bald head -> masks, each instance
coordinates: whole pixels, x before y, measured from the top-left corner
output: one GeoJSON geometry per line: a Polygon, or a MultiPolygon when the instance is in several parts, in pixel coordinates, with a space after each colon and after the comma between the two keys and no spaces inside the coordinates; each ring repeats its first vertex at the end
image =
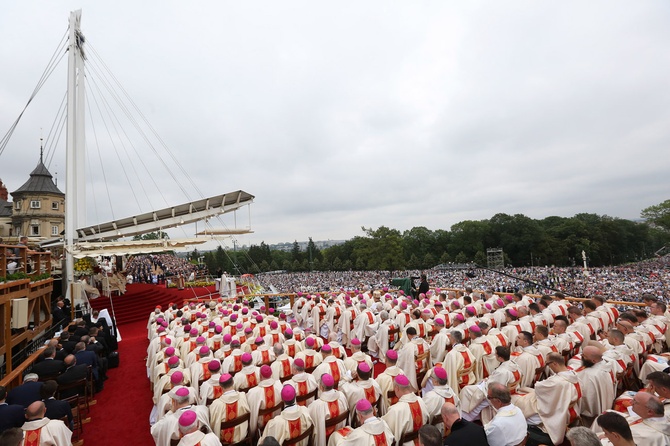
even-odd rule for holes
{"type": "Polygon", "coordinates": [[[602,354],[601,349],[593,345],[589,345],[584,348],[582,354],[582,361],[584,366],[589,367],[601,361],[602,359],[602,354]]]}
{"type": "Polygon", "coordinates": [[[36,419],[43,418],[46,413],[46,408],[44,402],[40,401],[36,401],[30,404],[26,410],[26,417],[28,421],[36,419]]]}
{"type": "Polygon", "coordinates": [[[659,417],[664,417],[664,407],[659,398],[652,394],[647,392],[637,392],[633,398],[632,410],[643,419],[659,417]]]}
{"type": "Polygon", "coordinates": [[[441,410],[441,414],[443,422],[445,427],[445,431],[451,428],[454,422],[461,418],[458,410],[456,406],[449,402],[445,402],[442,406],[441,410]]]}

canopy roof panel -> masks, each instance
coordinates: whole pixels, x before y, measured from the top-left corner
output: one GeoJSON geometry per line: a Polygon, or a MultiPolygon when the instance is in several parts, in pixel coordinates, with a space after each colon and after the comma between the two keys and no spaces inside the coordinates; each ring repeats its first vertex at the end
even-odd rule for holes
{"type": "Polygon", "coordinates": [[[102,241],[138,235],[188,224],[236,210],[245,205],[253,203],[254,196],[244,191],[237,191],[215,196],[143,214],[78,229],[76,238],[78,243],[89,241],[102,241]]]}

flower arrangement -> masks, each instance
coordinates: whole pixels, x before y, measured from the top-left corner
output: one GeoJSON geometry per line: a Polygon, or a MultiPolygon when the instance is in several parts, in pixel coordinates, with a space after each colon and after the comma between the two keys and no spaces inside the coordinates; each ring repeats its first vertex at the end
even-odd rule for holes
{"type": "Polygon", "coordinates": [[[74,264],[74,275],[79,276],[89,276],[94,274],[94,269],[96,266],[95,260],[89,257],[85,257],[77,260],[74,264]]]}

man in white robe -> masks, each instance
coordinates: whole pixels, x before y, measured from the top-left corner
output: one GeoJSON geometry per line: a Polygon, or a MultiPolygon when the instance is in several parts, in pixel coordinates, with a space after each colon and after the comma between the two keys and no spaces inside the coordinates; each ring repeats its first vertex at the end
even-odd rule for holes
{"type": "Polygon", "coordinates": [[[497,361],[494,349],[495,346],[488,340],[486,336],[483,336],[481,328],[477,325],[473,325],[468,328],[470,342],[469,349],[476,358],[475,364],[475,370],[476,380],[480,381],[488,377],[491,372],[498,366],[499,362],[497,361]]]}
{"type": "Polygon", "coordinates": [[[185,411],[190,410],[195,411],[200,421],[209,428],[209,410],[204,406],[194,405],[189,401],[193,400],[187,387],[176,387],[170,391],[170,395],[173,401],[171,410],[160,420],[155,423],[151,428],[151,433],[157,446],[170,446],[171,439],[179,439],[179,429],[178,422],[179,418],[185,411]]]}
{"type": "Polygon", "coordinates": [[[582,389],[583,396],[581,400],[581,415],[587,417],[595,417],[604,411],[612,408],[615,395],[614,387],[611,376],[611,369],[604,367],[604,363],[602,359],[602,354],[599,348],[594,346],[589,345],[583,349],[582,356],[582,366],[576,370],[582,389]]]}
{"type": "Polygon", "coordinates": [[[275,416],[279,414],[279,410],[260,417],[258,415],[259,410],[264,409],[269,409],[277,405],[281,402],[281,394],[282,386],[281,382],[273,377],[271,367],[267,365],[263,365],[260,369],[260,381],[257,386],[250,389],[247,393],[247,398],[249,403],[251,415],[250,421],[250,425],[253,430],[259,429],[262,431],[267,422],[275,416]]]}
{"type": "Polygon", "coordinates": [[[326,446],[328,438],[332,433],[346,425],[346,419],[337,425],[326,429],[326,420],[334,419],[348,411],[348,404],[343,393],[335,390],[333,377],[329,374],[323,374],[319,384],[320,396],[308,408],[310,416],[314,423],[315,428],[314,430],[315,446],[326,446]]]}
{"type": "Polygon", "coordinates": [[[439,331],[433,338],[430,345],[431,359],[434,363],[442,363],[447,353],[447,348],[450,344],[449,337],[448,338],[449,331],[445,327],[445,322],[443,318],[437,317],[435,320],[435,325],[439,331]]]}
{"type": "Polygon", "coordinates": [[[283,344],[279,343],[274,345],[273,350],[276,359],[271,363],[270,367],[272,368],[273,376],[275,379],[280,380],[284,378],[290,377],[292,373],[293,358],[286,354],[284,348],[283,344]]]}
{"type": "Polygon", "coordinates": [[[522,394],[512,395],[512,402],[521,409],[529,425],[536,425],[549,436],[553,444],[560,445],[563,441],[567,426],[578,418],[580,412],[579,401],[582,395],[581,386],[577,374],[566,366],[564,358],[560,353],[552,352],[547,356],[547,364],[553,373],[549,378],[535,383],[535,389],[521,389],[522,394]]]}
{"type": "Polygon", "coordinates": [[[230,443],[240,441],[247,436],[249,428],[249,423],[245,422],[233,428],[229,428],[222,433],[220,427],[221,423],[235,419],[250,412],[248,401],[245,393],[236,391],[234,388],[233,377],[229,374],[225,374],[220,377],[219,381],[223,392],[221,396],[214,400],[209,407],[209,411],[212,430],[222,441],[230,443]]]}
{"type": "Polygon", "coordinates": [[[310,336],[305,339],[304,344],[304,350],[297,353],[294,359],[301,359],[304,361],[306,369],[310,369],[316,367],[321,364],[323,360],[322,355],[318,353],[315,349],[316,341],[314,337],[310,336]]]}
{"type": "Polygon", "coordinates": [[[368,350],[371,356],[379,358],[383,358],[388,350],[394,346],[390,342],[394,344],[397,339],[389,340],[389,331],[397,328],[398,327],[392,319],[390,319],[388,312],[384,310],[380,312],[379,316],[381,321],[376,332],[368,339],[368,350]]]}
{"type": "Polygon", "coordinates": [[[372,371],[371,367],[367,363],[363,362],[357,366],[354,375],[358,378],[354,381],[350,382],[345,382],[340,385],[340,389],[344,394],[348,402],[350,412],[353,412],[356,405],[361,399],[367,399],[373,406],[381,396],[381,389],[375,380],[371,379],[372,371]]]}
{"type": "Polygon", "coordinates": [[[463,339],[463,335],[459,330],[455,330],[450,333],[450,340],[453,347],[447,354],[443,363],[447,372],[449,385],[458,396],[461,388],[467,385],[476,383],[476,377],[474,372],[476,359],[470,350],[466,346],[462,344],[463,339]]]}
{"type": "Polygon", "coordinates": [[[323,360],[316,368],[313,373],[316,382],[319,382],[322,375],[327,373],[331,375],[335,381],[335,387],[337,388],[340,381],[347,378],[346,374],[347,372],[343,361],[333,356],[332,347],[328,344],[326,344],[320,349],[323,356],[323,360]]]}
{"type": "Polygon", "coordinates": [[[351,339],[351,349],[352,355],[348,357],[343,360],[344,364],[346,370],[352,373],[354,372],[359,364],[365,362],[371,369],[373,366],[372,360],[370,356],[361,351],[361,342],[358,338],[351,339]]]}
{"type": "MultiPolygon", "coordinates": [[[[432,389],[423,395],[423,399],[429,414],[429,418],[431,422],[437,417],[441,420],[441,409],[444,403],[448,402],[454,405],[460,409],[460,402],[459,398],[452,389],[448,386],[447,373],[443,367],[434,367],[431,372],[432,389]]],[[[443,431],[442,423],[435,425],[443,431]]]]}
{"type": "Polygon", "coordinates": [[[35,401],[26,408],[26,421],[22,426],[25,444],[36,444],[35,442],[39,441],[39,445],[72,445],[71,440],[72,432],[65,424],[62,420],[52,420],[46,417],[46,407],[44,401],[35,401]]]}
{"type": "Polygon", "coordinates": [[[250,353],[243,353],[241,357],[242,367],[241,371],[234,375],[234,384],[236,390],[240,391],[257,386],[260,379],[259,368],[254,365],[252,357],[250,353]]]}
{"type": "Polygon", "coordinates": [[[420,388],[417,378],[418,374],[422,372],[426,372],[431,366],[430,359],[430,345],[422,338],[417,335],[417,331],[414,327],[410,326],[405,329],[406,335],[406,341],[403,346],[398,352],[398,367],[402,369],[405,375],[409,378],[410,382],[414,389],[419,390],[420,388]]]}
{"type": "MultiPolygon", "coordinates": [[[[286,382],[291,385],[296,389],[297,396],[304,396],[312,392],[319,387],[318,385],[313,376],[313,375],[305,372],[305,365],[303,360],[297,357],[293,362],[291,379],[286,382]]],[[[314,398],[310,398],[299,403],[298,404],[302,406],[307,406],[313,402],[314,398]]]]}
{"type": "Polygon", "coordinates": [[[386,369],[377,376],[376,380],[380,387],[382,394],[382,401],[381,416],[388,412],[389,407],[398,401],[398,397],[397,395],[389,399],[388,393],[393,391],[395,378],[399,375],[404,375],[404,372],[397,365],[398,355],[395,350],[388,350],[386,354],[385,361],[386,369]]]}
{"type": "Polygon", "coordinates": [[[195,411],[191,410],[188,410],[180,415],[178,422],[181,439],[177,446],[220,446],[221,443],[218,437],[213,432],[204,433],[201,429],[202,425],[195,411]]]}
{"type": "Polygon", "coordinates": [[[526,331],[523,331],[517,335],[516,343],[517,347],[521,349],[521,352],[516,352],[512,353],[512,358],[518,365],[523,375],[521,385],[523,387],[532,387],[536,379],[536,373],[539,368],[544,367],[544,358],[540,350],[533,346],[533,338],[532,334],[526,331]]]}
{"type": "MultiPolygon", "coordinates": [[[[638,392],[633,398],[633,403],[629,416],[623,418],[628,422],[635,444],[639,446],[667,446],[670,442],[670,419],[664,415],[664,408],[658,397],[646,392],[638,392]]],[[[595,422],[593,428],[598,434],[602,428],[595,422]]],[[[610,443],[603,440],[603,445],[610,443]]]]}
{"type": "Polygon", "coordinates": [[[397,441],[399,446],[411,446],[413,442],[407,442],[402,445],[399,444],[404,433],[416,432],[425,424],[429,423],[429,415],[427,407],[422,399],[414,394],[410,383],[407,377],[399,374],[394,381],[394,392],[399,399],[397,403],[391,406],[387,413],[382,418],[389,427],[397,441]]]}
{"type": "Polygon", "coordinates": [[[394,441],[393,433],[385,421],[375,415],[372,405],[365,399],[361,399],[355,406],[356,414],[355,414],[358,427],[355,430],[348,426],[335,432],[331,437],[327,446],[368,446],[391,445],[394,441]]]}
{"type": "MultiPolygon", "coordinates": [[[[280,415],[269,420],[258,443],[262,444],[264,439],[269,436],[273,437],[281,444],[287,440],[295,438],[301,435],[314,424],[307,408],[296,404],[296,394],[295,390],[292,386],[287,384],[281,389],[281,398],[284,403],[284,408],[280,415]]],[[[305,446],[309,443],[309,438],[307,438],[296,444],[296,446],[305,446]]]]}

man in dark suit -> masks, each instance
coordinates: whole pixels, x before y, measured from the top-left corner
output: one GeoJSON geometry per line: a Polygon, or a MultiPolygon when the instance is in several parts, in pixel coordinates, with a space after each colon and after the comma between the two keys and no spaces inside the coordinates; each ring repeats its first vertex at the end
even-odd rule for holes
{"type": "Polygon", "coordinates": [[[96,353],[93,352],[86,349],[86,344],[83,340],[88,341],[88,336],[84,336],[80,342],[76,344],[74,353],[78,364],[86,364],[87,366],[91,366],[94,380],[96,384],[97,391],[103,390],[103,374],[100,373],[100,366],[99,359],[96,353]]]}
{"type": "Polygon", "coordinates": [[[7,404],[18,404],[25,408],[34,402],[41,400],[40,393],[40,389],[43,384],[44,383],[38,382],[38,374],[30,373],[24,377],[24,383],[10,390],[7,396],[7,404]]]}
{"type": "Polygon", "coordinates": [[[461,418],[456,406],[449,402],[445,402],[442,407],[441,411],[442,419],[444,424],[445,432],[450,432],[448,436],[444,439],[444,446],[488,446],[487,437],[483,427],[468,421],[461,418]]]}
{"type": "Polygon", "coordinates": [[[61,333],[60,339],[60,343],[62,347],[62,351],[63,349],[65,351],[65,355],[73,353],[76,343],[75,341],[71,339],[71,333],[65,331],[61,333]]]}
{"type": "Polygon", "coordinates": [[[31,372],[37,374],[42,379],[57,376],[65,370],[64,362],[56,359],[55,358],[56,352],[54,348],[48,345],[44,350],[43,354],[44,358],[41,362],[35,363],[32,367],[31,372]]]}
{"type": "Polygon", "coordinates": [[[25,421],[24,410],[23,406],[15,404],[11,405],[6,403],[7,393],[6,387],[0,385],[0,433],[6,430],[15,427],[21,427],[25,421]]]}
{"type": "MultiPolygon", "coordinates": [[[[88,366],[84,364],[77,365],[77,358],[73,355],[68,355],[65,359],[64,364],[65,362],[66,369],[62,374],[57,377],[57,383],[60,385],[65,385],[72,384],[80,380],[88,378],[88,366]]],[[[85,389],[81,388],[72,388],[60,392],[60,398],[66,398],[77,394],[84,395],[85,389]]]]}
{"type": "Polygon", "coordinates": [[[59,420],[67,416],[67,425],[72,429],[72,424],[73,416],[70,404],[66,401],[55,399],[55,394],[58,388],[57,382],[53,380],[50,380],[45,382],[41,389],[41,395],[46,407],[46,417],[50,419],[55,419],[59,420]]]}

